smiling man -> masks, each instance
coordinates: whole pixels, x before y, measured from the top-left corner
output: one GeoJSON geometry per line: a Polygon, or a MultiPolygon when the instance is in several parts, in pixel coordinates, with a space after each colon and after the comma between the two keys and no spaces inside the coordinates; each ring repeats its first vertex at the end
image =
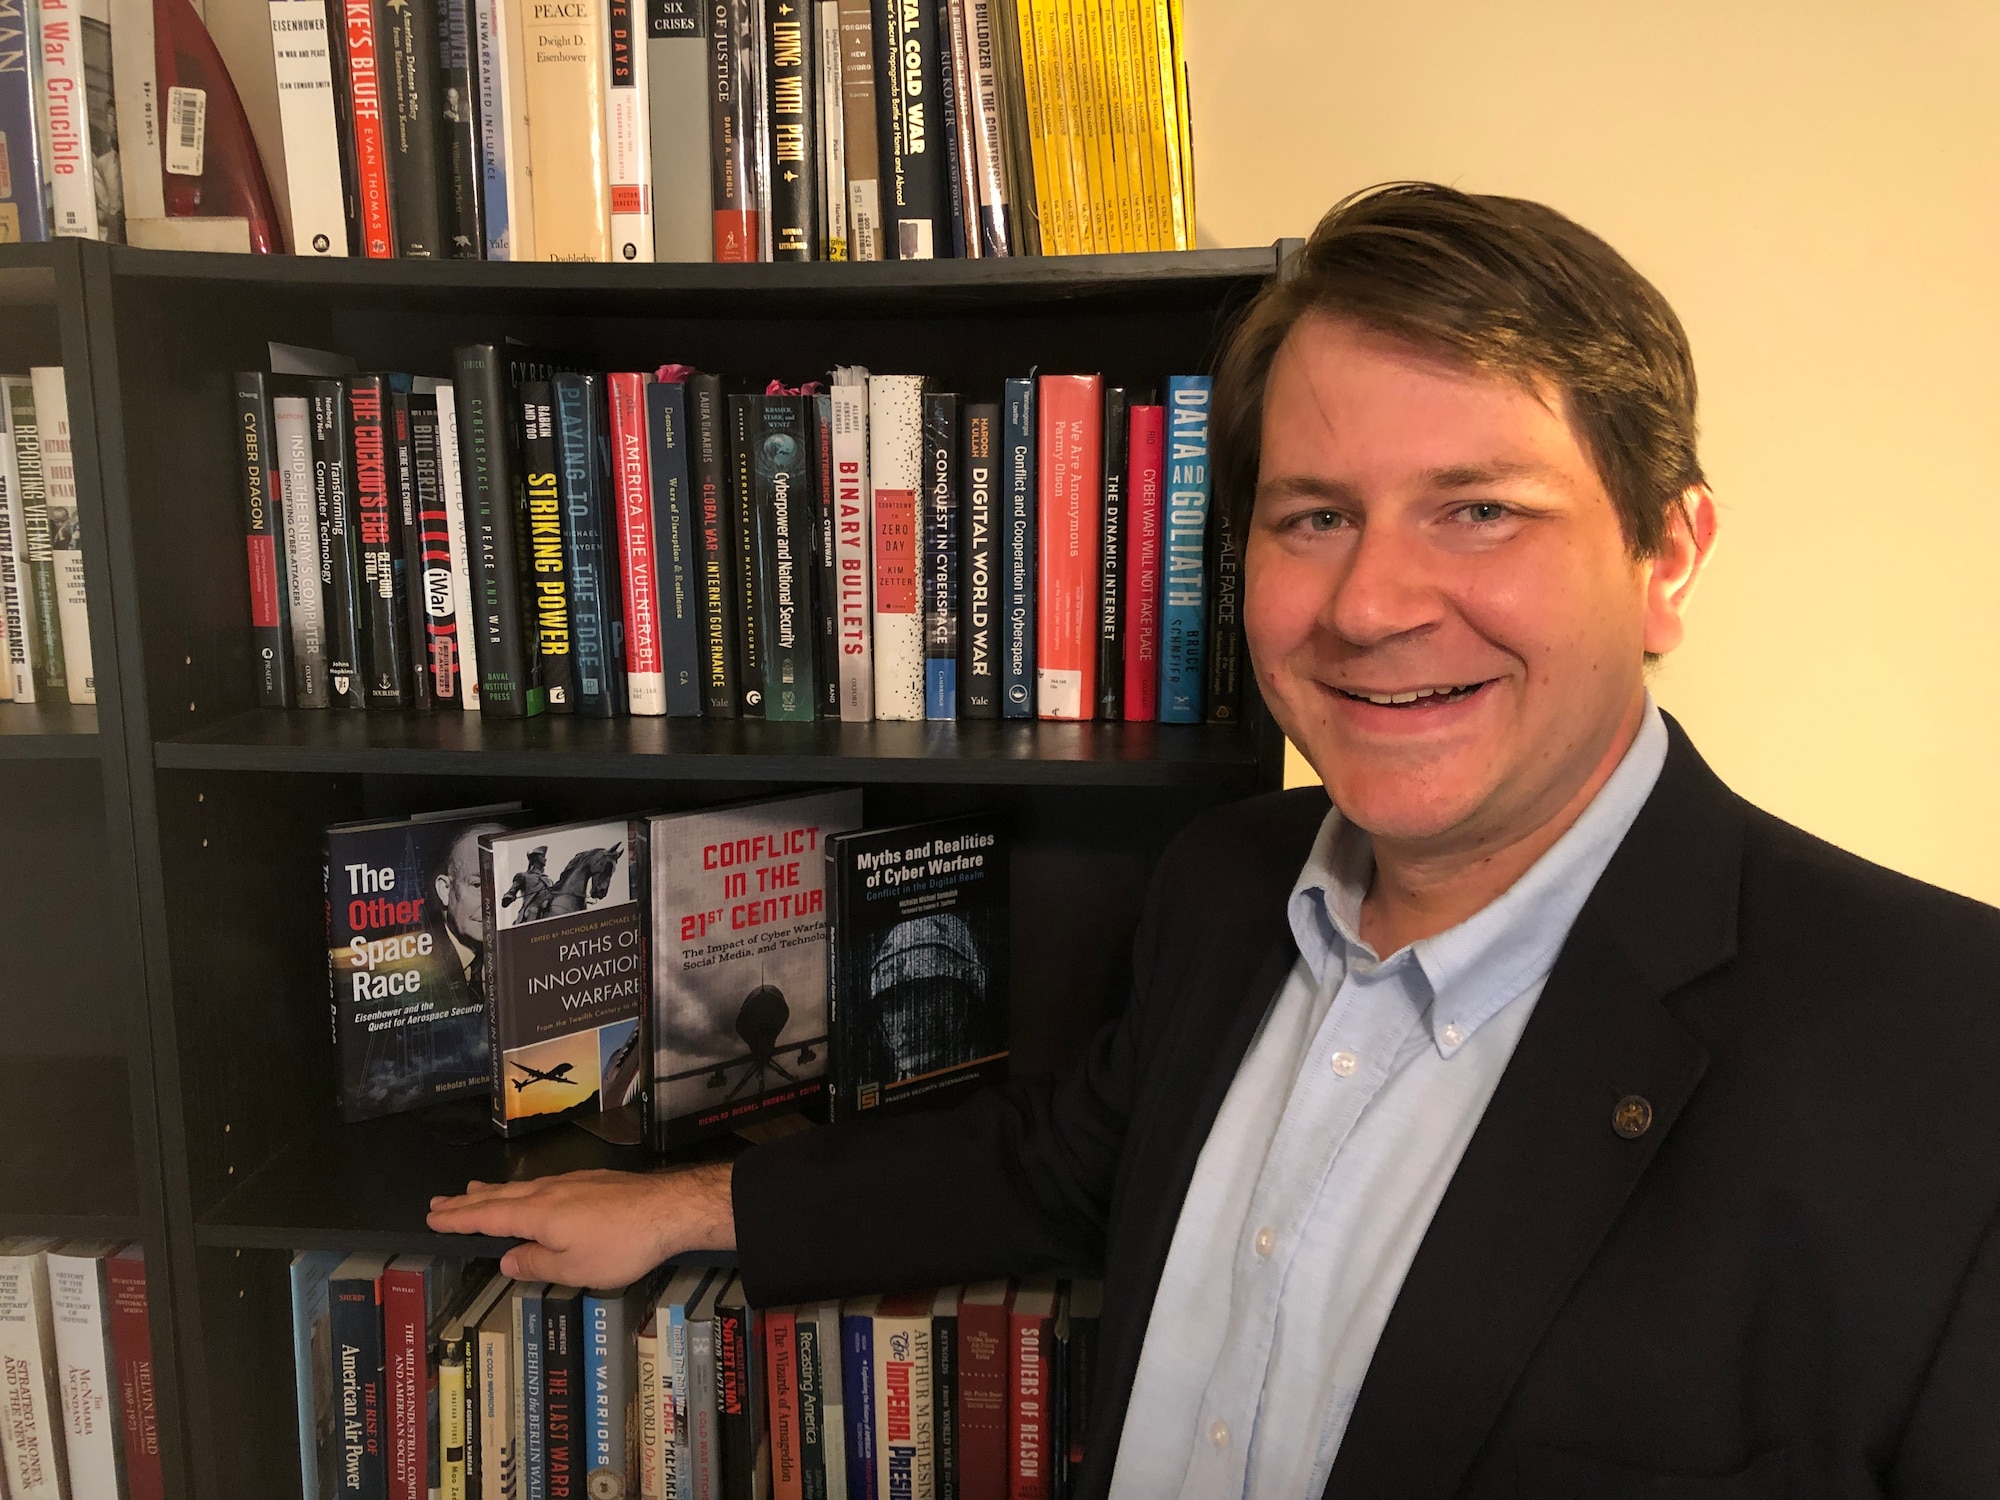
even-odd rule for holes
{"type": "Polygon", "coordinates": [[[1208,815],[1163,858],[1135,944],[1131,1001],[1069,1077],[988,1092],[947,1115],[874,1121],[786,1139],[726,1164],[643,1178],[602,1173],[473,1189],[434,1208],[435,1226],[528,1238],[507,1266],[522,1276],[615,1284],[686,1248],[737,1246],[750,1293],[764,1303],[1069,1268],[1106,1277],[1093,1442],[1075,1494],[1145,1497],[1814,1497],[2000,1495],[2000,1136],[1990,1111],[2000,1031],[2000,914],[1851,859],[1731,795],[1645,692],[1647,661],[1673,649],[1717,524],[1695,449],[1695,377],[1683,330],[1660,294],[1603,242],[1541,205],[1402,184],[1339,205],[1235,334],[1217,382],[1218,492],[1246,524],[1246,634],[1265,701],[1326,783],[1208,815]],[[927,1185],[926,1234],[896,1233],[907,1182],[927,1185]]]}

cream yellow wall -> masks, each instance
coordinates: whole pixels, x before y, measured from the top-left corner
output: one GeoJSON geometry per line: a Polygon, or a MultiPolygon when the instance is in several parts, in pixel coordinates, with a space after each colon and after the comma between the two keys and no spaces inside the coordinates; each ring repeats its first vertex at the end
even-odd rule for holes
{"type": "Polygon", "coordinates": [[[1673,5],[1540,0],[1359,3],[1343,0],[1187,0],[1203,243],[1249,245],[1303,232],[1343,193],[1386,178],[1425,178],[1546,200],[1605,236],[1668,294],[1688,326],[1702,379],[1704,456],[1724,512],[1722,548],[1695,604],[1689,643],[1662,668],[1654,689],[1729,783],[1766,808],[1876,861],[2000,904],[2000,5],[1902,0],[1677,0],[1673,5]]]}

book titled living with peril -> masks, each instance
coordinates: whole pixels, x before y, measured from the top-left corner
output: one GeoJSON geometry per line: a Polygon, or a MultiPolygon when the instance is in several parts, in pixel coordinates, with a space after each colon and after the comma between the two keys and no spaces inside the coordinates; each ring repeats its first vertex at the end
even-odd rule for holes
{"type": "Polygon", "coordinates": [[[833,1085],[828,1094],[833,1118],[958,1091],[1005,1074],[1009,1044],[1009,867],[1007,835],[998,814],[979,814],[836,836],[826,842],[833,1085]]]}
{"type": "Polygon", "coordinates": [[[326,830],[324,876],[332,1027],[338,1060],[337,1102],[342,1120],[360,1121],[486,1090],[490,1073],[485,1005],[486,952],[480,894],[479,841],[482,835],[502,832],[527,820],[519,802],[421,814],[408,818],[333,825],[326,830]]]}
{"type": "Polygon", "coordinates": [[[549,826],[482,837],[480,847],[484,925],[493,967],[488,1010],[494,1126],[505,1137],[568,1118],[611,1140],[637,1142],[645,1083],[640,1029],[647,993],[645,820],[615,819],[549,826]]]}
{"type": "Polygon", "coordinates": [[[648,1140],[657,1150],[739,1127],[771,1113],[819,1103],[824,1090],[827,1036],[825,840],[862,823],[861,793],[847,789],[653,817],[648,831],[653,881],[653,1082],[648,1140]]]}

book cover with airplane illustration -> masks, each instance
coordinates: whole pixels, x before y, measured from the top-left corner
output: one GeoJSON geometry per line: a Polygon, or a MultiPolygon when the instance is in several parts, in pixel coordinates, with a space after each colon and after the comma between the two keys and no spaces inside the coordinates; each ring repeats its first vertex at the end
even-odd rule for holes
{"type": "Polygon", "coordinates": [[[480,839],[484,928],[492,965],[487,1016],[491,1052],[493,1123],[502,1136],[513,1136],[560,1119],[574,1120],[608,1139],[630,1143],[639,1140],[645,1077],[641,1027],[647,997],[645,821],[615,818],[488,835],[480,839]]]}
{"type": "Polygon", "coordinates": [[[862,824],[861,792],[842,790],[652,817],[648,831],[653,883],[653,1082],[648,1140],[657,1150],[740,1127],[766,1115],[818,1102],[824,1094],[828,1027],[824,840],[862,824]]]}

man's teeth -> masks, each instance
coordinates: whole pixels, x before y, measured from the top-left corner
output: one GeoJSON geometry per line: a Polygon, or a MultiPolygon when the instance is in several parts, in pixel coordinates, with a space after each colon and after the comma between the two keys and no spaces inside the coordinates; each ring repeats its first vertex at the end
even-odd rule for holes
{"type": "Polygon", "coordinates": [[[1356,692],[1351,695],[1377,705],[1388,706],[1407,704],[1435,696],[1453,696],[1471,690],[1466,686],[1453,687],[1434,687],[1393,694],[1380,694],[1356,692]]]}

